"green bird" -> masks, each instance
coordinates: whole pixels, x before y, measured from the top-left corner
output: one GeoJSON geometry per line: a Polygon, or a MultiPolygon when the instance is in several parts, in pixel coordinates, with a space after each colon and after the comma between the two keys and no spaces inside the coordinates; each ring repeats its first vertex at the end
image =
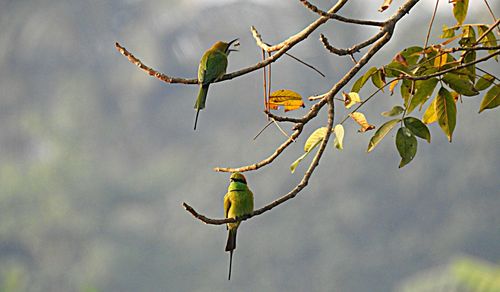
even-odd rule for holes
{"type": "Polygon", "coordinates": [[[231,51],[238,51],[234,49],[230,49],[231,45],[239,39],[234,39],[233,41],[227,42],[218,41],[209,49],[204,53],[200,61],[198,72],[198,80],[200,87],[197,99],[194,108],[197,110],[195,119],[194,130],[196,130],[197,123],[199,112],[200,110],[205,108],[205,104],[210,83],[214,82],[225,74],[228,63],[228,56],[231,51]]]}
{"type": "MultiPolygon", "coordinates": [[[[224,208],[225,218],[233,218],[252,213],[254,204],[253,194],[248,187],[245,177],[240,172],[234,172],[230,177],[230,182],[227,193],[224,197],[224,208]]],[[[236,240],[237,230],[241,222],[237,222],[235,223],[227,223],[227,229],[229,230],[227,242],[225,250],[230,252],[229,274],[228,279],[229,281],[231,277],[232,258],[233,252],[236,248],[236,240]]]]}

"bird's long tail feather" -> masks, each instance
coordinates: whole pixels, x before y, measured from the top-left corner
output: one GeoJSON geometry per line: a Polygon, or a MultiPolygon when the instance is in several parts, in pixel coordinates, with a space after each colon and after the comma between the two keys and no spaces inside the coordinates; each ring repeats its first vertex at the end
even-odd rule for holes
{"type": "Polygon", "coordinates": [[[233,249],[232,251],[231,249],[230,254],[229,269],[228,280],[232,279],[231,278],[231,275],[232,263],[233,249]]]}
{"type": "Polygon", "coordinates": [[[233,252],[236,248],[236,240],[237,230],[235,229],[230,229],[228,233],[228,237],[226,246],[225,251],[229,251],[230,253],[229,273],[228,279],[229,281],[231,277],[232,261],[233,252]]]}
{"type": "Polygon", "coordinates": [[[194,107],[197,110],[195,119],[194,130],[196,130],[199,113],[200,110],[205,108],[205,104],[208,92],[209,84],[205,84],[207,85],[200,85],[199,93],[194,107]]]}

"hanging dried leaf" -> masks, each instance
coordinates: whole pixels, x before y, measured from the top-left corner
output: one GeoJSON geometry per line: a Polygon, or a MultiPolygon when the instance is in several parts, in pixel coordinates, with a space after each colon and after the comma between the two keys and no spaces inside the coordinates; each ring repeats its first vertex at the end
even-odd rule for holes
{"type": "Polygon", "coordinates": [[[365,114],[363,114],[359,112],[354,112],[348,115],[357,123],[362,127],[357,131],[360,132],[364,132],[375,129],[375,126],[368,123],[364,115],[365,114]]]}
{"type": "Polygon", "coordinates": [[[361,100],[359,95],[357,92],[353,92],[347,93],[343,92],[342,94],[344,98],[344,103],[346,108],[348,109],[354,105],[361,102],[361,100]]]}
{"type": "Polygon", "coordinates": [[[268,106],[272,110],[278,110],[279,106],[283,106],[285,112],[295,110],[301,107],[304,107],[304,103],[302,99],[301,95],[291,90],[283,89],[278,90],[270,94],[268,106]]]}

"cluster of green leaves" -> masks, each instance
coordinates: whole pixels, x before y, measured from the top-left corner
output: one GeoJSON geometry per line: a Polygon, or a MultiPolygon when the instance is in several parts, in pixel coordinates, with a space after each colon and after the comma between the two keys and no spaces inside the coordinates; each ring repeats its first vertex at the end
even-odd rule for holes
{"type": "MultiPolygon", "coordinates": [[[[392,94],[399,85],[401,101],[382,115],[391,119],[380,126],[369,141],[367,152],[371,152],[396,125],[400,125],[395,138],[396,148],[401,158],[399,165],[400,168],[411,162],[417,153],[418,137],[431,143],[431,134],[427,125],[437,123],[451,143],[456,124],[457,116],[457,101],[462,101],[462,96],[476,97],[485,91],[478,113],[488,109],[492,109],[500,105],[500,88],[499,79],[481,70],[476,68],[477,52],[480,47],[488,47],[479,51],[493,55],[497,62],[498,55],[497,40],[490,25],[482,24],[464,24],[468,8],[468,0],[453,0],[453,13],[458,23],[451,27],[443,26],[442,43],[426,47],[414,46],[406,48],[397,54],[390,63],[379,68],[371,67],[354,83],[349,93],[343,93],[344,106],[348,110],[354,105],[362,102],[359,92],[370,81],[381,92],[387,87],[392,94]],[[423,111],[422,117],[410,116],[415,110],[423,111]],[[478,71],[485,73],[478,76],[478,71]],[[454,47],[446,47],[452,43],[454,47]]],[[[304,146],[304,154],[289,166],[293,174],[298,164],[325,138],[326,126],[315,130],[309,137],[304,146]]],[[[358,110],[360,106],[348,115],[361,126],[360,133],[375,129],[358,110]]],[[[344,130],[340,123],[333,131],[336,135],[335,146],[341,150],[344,130]]]]}
{"type": "MultiPolygon", "coordinates": [[[[461,65],[476,61],[477,56],[475,48],[482,46],[491,47],[497,46],[497,42],[493,33],[487,25],[459,25],[449,28],[444,26],[442,38],[446,39],[443,43],[425,48],[414,46],[405,49],[398,53],[390,63],[380,68],[372,67],[354,83],[350,92],[359,92],[370,78],[376,89],[383,91],[387,85],[392,95],[399,84],[401,100],[400,104],[396,105],[389,111],[381,114],[387,117],[400,117],[392,119],[382,124],[372,137],[369,143],[367,151],[372,151],[377,145],[396,125],[400,124],[395,141],[396,147],[401,157],[400,167],[404,166],[414,159],[417,149],[417,137],[425,140],[430,143],[431,137],[427,124],[437,122],[451,143],[456,124],[457,108],[457,101],[461,100],[461,96],[476,96],[485,91],[479,110],[480,113],[487,109],[492,109],[500,105],[500,85],[495,77],[489,74],[477,75],[475,63],[465,67],[461,65]],[[416,109],[421,111],[426,107],[421,119],[409,115],[416,109]],[[459,49],[444,47],[458,39],[459,49]],[[462,31],[459,35],[454,34],[458,30],[462,31]]],[[[497,53],[498,49],[492,49],[487,53],[492,54],[497,53]]],[[[461,13],[455,13],[460,17],[461,13]]]]}

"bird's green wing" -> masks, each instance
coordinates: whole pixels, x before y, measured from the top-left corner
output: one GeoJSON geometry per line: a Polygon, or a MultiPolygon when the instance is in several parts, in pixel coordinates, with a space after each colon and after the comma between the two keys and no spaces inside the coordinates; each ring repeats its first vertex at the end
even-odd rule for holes
{"type": "Polygon", "coordinates": [[[212,52],[205,57],[206,62],[201,62],[198,74],[199,81],[203,84],[207,84],[213,82],[225,74],[228,64],[227,57],[224,53],[220,52],[212,52]]]}
{"type": "Polygon", "coordinates": [[[228,218],[228,213],[231,206],[231,202],[229,198],[229,193],[224,196],[224,214],[225,218],[228,218]]]}

